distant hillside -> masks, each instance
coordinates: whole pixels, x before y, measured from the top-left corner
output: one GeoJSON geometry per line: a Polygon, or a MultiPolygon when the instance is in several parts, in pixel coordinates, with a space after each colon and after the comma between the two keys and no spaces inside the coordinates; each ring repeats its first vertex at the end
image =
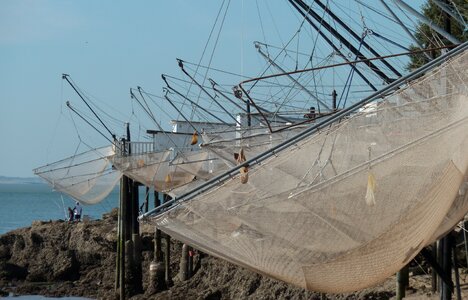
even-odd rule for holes
{"type": "Polygon", "coordinates": [[[0,184],[43,184],[44,182],[41,178],[37,177],[16,177],[0,176],[0,184]]]}

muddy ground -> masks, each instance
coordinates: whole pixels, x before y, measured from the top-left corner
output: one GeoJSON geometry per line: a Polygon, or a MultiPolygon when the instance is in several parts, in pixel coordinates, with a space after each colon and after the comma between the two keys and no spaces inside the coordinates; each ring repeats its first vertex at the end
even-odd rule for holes
{"type": "MultiPolygon", "coordinates": [[[[117,299],[115,288],[116,236],[117,215],[115,210],[99,220],[74,223],[62,221],[34,222],[31,227],[15,230],[0,236],[0,296],[12,293],[17,295],[74,296],[103,299],[117,299]]],[[[197,251],[194,257],[195,265],[195,275],[189,280],[180,282],[178,273],[181,244],[175,241],[171,242],[171,261],[173,285],[167,290],[155,292],[148,289],[149,273],[149,264],[153,258],[153,228],[146,225],[142,227],[143,269],[143,294],[135,295],[131,299],[392,299],[395,295],[395,277],[390,278],[381,285],[351,294],[323,295],[307,291],[257,274],[219,259],[206,255],[200,255],[197,251]]],[[[431,277],[426,266],[421,260],[422,269],[414,262],[413,273],[420,273],[410,277],[410,287],[407,292],[409,299],[438,299],[438,295],[431,292],[431,277]]],[[[468,276],[466,269],[460,268],[463,297],[468,300],[468,276]]]]}

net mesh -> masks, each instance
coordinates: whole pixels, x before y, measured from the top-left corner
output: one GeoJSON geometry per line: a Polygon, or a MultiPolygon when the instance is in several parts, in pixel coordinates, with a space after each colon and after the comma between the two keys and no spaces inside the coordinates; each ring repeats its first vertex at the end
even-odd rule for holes
{"type": "MultiPolygon", "coordinates": [[[[152,221],[162,230],[204,251],[255,271],[312,290],[326,292],[344,292],[358,290],[378,283],[402,268],[426,245],[432,241],[442,225],[453,222],[453,206],[467,170],[468,122],[467,64],[468,52],[465,52],[383,99],[299,142],[221,183],[214,188],[176,206],[163,214],[153,217],[152,221]]],[[[217,151],[221,150],[233,157],[232,143],[224,145],[217,144],[217,151]]],[[[464,197],[461,207],[467,211],[464,197]]]]}
{"type": "Polygon", "coordinates": [[[154,189],[159,192],[163,192],[172,196],[176,196],[175,189],[183,186],[193,181],[195,177],[193,174],[188,173],[178,166],[169,164],[174,159],[175,153],[173,149],[156,152],[126,155],[115,155],[112,159],[113,165],[127,176],[134,180],[154,189]]]}
{"type": "Polygon", "coordinates": [[[91,150],[54,163],[49,164],[35,169],[34,173],[47,181],[55,190],[68,195],[80,202],[84,204],[96,204],[103,200],[113,189],[121,177],[121,172],[113,169],[109,159],[115,154],[112,145],[100,148],[91,150]]]}

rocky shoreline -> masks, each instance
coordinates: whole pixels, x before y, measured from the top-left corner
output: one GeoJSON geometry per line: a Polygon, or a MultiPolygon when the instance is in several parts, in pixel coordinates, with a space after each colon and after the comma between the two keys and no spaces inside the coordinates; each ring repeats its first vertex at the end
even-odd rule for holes
{"type": "MultiPolygon", "coordinates": [[[[114,289],[115,275],[117,214],[115,210],[99,220],[73,223],[62,221],[34,222],[31,227],[15,230],[0,236],[0,296],[12,293],[16,295],[77,296],[98,299],[117,299],[114,289]]],[[[142,231],[144,294],[133,296],[132,299],[391,299],[395,294],[395,278],[391,278],[379,286],[351,294],[335,295],[322,295],[304,290],[257,274],[219,259],[205,255],[201,258],[192,278],[182,282],[178,278],[178,269],[181,250],[181,244],[173,240],[171,246],[171,273],[174,284],[167,290],[152,294],[148,288],[149,265],[153,258],[153,228],[144,224],[142,231]]],[[[425,299],[436,297],[430,293],[430,275],[420,275],[411,277],[409,294],[411,299],[425,299]]],[[[461,269],[462,282],[466,281],[466,269],[461,269]]]]}

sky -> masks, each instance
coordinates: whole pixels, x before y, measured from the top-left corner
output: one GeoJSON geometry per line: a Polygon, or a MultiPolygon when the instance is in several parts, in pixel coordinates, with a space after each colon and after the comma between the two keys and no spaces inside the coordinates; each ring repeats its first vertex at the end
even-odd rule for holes
{"type": "MultiPolygon", "coordinates": [[[[2,0],[0,4],[0,133],[3,140],[0,144],[0,175],[6,176],[25,177],[33,176],[32,169],[72,155],[76,152],[86,151],[88,146],[95,147],[104,146],[107,142],[68,110],[65,103],[68,99],[74,106],[84,108],[83,104],[71,88],[61,77],[62,73],[69,74],[74,82],[108,113],[119,120],[112,123],[113,130],[119,135],[123,135],[125,122],[131,122],[132,134],[141,137],[151,124],[145,123],[129,97],[129,88],[139,86],[150,92],[161,94],[163,83],[160,77],[162,73],[180,75],[176,62],[176,58],[197,62],[200,58],[222,1],[196,0],[138,1],[82,0],[78,1],[56,0],[2,0]]],[[[271,0],[266,7],[264,0],[232,0],[211,65],[242,74],[256,75],[264,64],[255,52],[251,42],[274,35],[279,43],[296,30],[297,20],[287,2],[282,0],[271,0]],[[264,28],[259,25],[259,2],[265,23],[271,25],[264,28]]],[[[160,115],[162,124],[169,129],[168,119],[160,115]]],[[[411,4],[417,8],[423,1],[419,0],[411,4]]]]}

